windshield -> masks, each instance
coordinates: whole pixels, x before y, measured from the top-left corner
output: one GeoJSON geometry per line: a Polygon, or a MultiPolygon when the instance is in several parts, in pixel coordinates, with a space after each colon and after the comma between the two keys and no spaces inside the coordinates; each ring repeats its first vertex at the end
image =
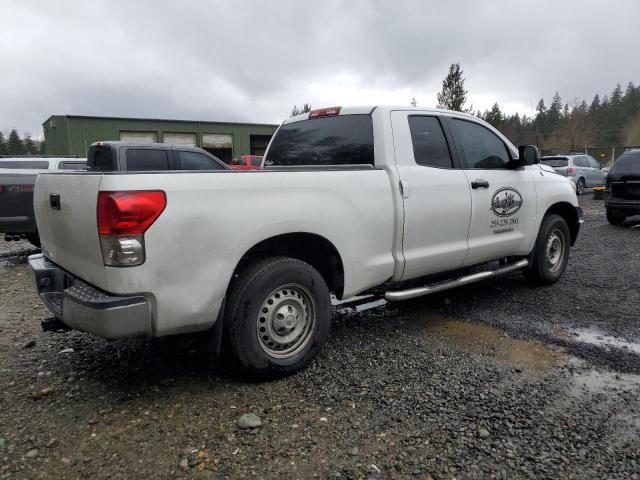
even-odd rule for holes
{"type": "Polygon", "coordinates": [[[631,174],[640,175],[640,151],[636,152],[624,154],[616,161],[609,174],[622,174],[620,175],[631,174]]]}
{"type": "Polygon", "coordinates": [[[568,165],[568,159],[563,157],[556,157],[554,158],[543,158],[541,161],[542,163],[551,167],[567,167],[568,165]]]}
{"type": "Polygon", "coordinates": [[[371,115],[345,115],[317,118],[286,124],[281,127],[276,134],[269,149],[265,165],[284,166],[313,165],[349,165],[374,164],[373,130],[371,115]]]}

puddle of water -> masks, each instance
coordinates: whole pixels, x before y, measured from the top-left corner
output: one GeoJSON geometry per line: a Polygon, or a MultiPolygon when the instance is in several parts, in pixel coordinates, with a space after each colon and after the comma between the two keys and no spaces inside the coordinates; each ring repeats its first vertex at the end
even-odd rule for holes
{"type": "Polygon", "coordinates": [[[570,331],[573,339],[582,342],[607,348],[612,347],[626,350],[640,355],[640,342],[630,342],[604,333],[594,329],[574,329],[570,331]]]}
{"type": "Polygon", "coordinates": [[[449,319],[433,314],[416,318],[421,332],[438,337],[458,349],[493,357],[499,361],[530,369],[539,372],[543,372],[569,360],[563,354],[561,348],[543,345],[537,342],[510,338],[500,331],[491,327],[449,319]]]}
{"type": "Polygon", "coordinates": [[[626,391],[629,390],[640,389],[640,376],[631,374],[618,373],[606,371],[599,371],[592,370],[575,374],[573,378],[574,382],[572,393],[579,396],[586,391],[594,393],[605,393],[612,390],[626,391]]]}

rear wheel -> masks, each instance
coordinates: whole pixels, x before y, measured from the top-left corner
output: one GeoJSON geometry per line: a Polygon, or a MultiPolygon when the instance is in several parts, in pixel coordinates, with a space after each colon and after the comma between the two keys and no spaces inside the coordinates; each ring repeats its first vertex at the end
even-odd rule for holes
{"type": "Polygon", "coordinates": [[[241,366],[250,373],[263,378],[274,378],[291,374],[303,368],[316,357],[328,337],[331,318],[331,307],[329,291],[325,281],[318,271],[309,264],[293,258],[275,257],[258,262],[240,274],[236,281],[229,298],[225,320],[227,344],[231,353],[241,366]]]}
{"type": "Polygon", "coordinates": [[[608,222],[612,225],[619,225],[623,223],[625,219],[625,216],[614,214],[612,210],[607,208],[606,211],[606,215],[608,222]]]}
{"type": "Polygon", "coordinates": [[[561,216],[554,214],[549,214],[544,217],[538,235],[534,249],[529,258],[529,265],[524,271],[525,278],[531,283],[537,285],[548,285],[557,282],[564,272],[568,263],[570,246],[570,236],[568,226],[565,220],[561,216]]]}
{"type": "Polygon", "coordinates": [[[577,183],[576,186],[576,193],[577,195],[581,195],[584,193],[585,187],[586,186],[584,178],[579,178],[577,183]]]}

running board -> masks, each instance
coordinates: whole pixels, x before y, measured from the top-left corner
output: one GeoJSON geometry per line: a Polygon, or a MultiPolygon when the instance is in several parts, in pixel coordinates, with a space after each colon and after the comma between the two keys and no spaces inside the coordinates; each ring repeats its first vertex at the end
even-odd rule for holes
{"type": "Polygon", "coordinates": [[[518,270],[528,266],[528,260],[524,259],[494,270],[480,272],[465,276],[452,280],[436,283],[426,286],[397,291],[389,291],[384,294],[387,301],[401,301],[410,299],[446,290],[460,286],[470,284],[482,280],[518,270]]]}

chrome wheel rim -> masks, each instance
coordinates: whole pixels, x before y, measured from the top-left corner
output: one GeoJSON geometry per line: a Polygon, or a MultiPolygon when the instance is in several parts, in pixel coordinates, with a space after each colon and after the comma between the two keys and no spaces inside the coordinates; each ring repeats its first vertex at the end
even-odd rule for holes
{"type": "Polygon", "coordinates": [[[578,194],[582,194],[584,191],[585,186],[583,181],[581,180],[579,180],[577,186],[577,192],[578,194]]]}
{"type": "Polygon", "coordinates": [[[289,358],[300,352],[311,340],[316,321],[316,305],[312,295],[304,286],[297,284],[287,284],[276,289],[267,296],[260,307],[256,323],[257,334],[259,343],[264,352],[273,357],[283,359],[289,358]]]}
{"type": "Polygon", "coordinates": [[[559,230],[553,230],[547,238],[545,253],[545,259],[548,270],[552,273],[557,273],[562,265],[564,257],[565,248],[563,236],[559,230]]]}

